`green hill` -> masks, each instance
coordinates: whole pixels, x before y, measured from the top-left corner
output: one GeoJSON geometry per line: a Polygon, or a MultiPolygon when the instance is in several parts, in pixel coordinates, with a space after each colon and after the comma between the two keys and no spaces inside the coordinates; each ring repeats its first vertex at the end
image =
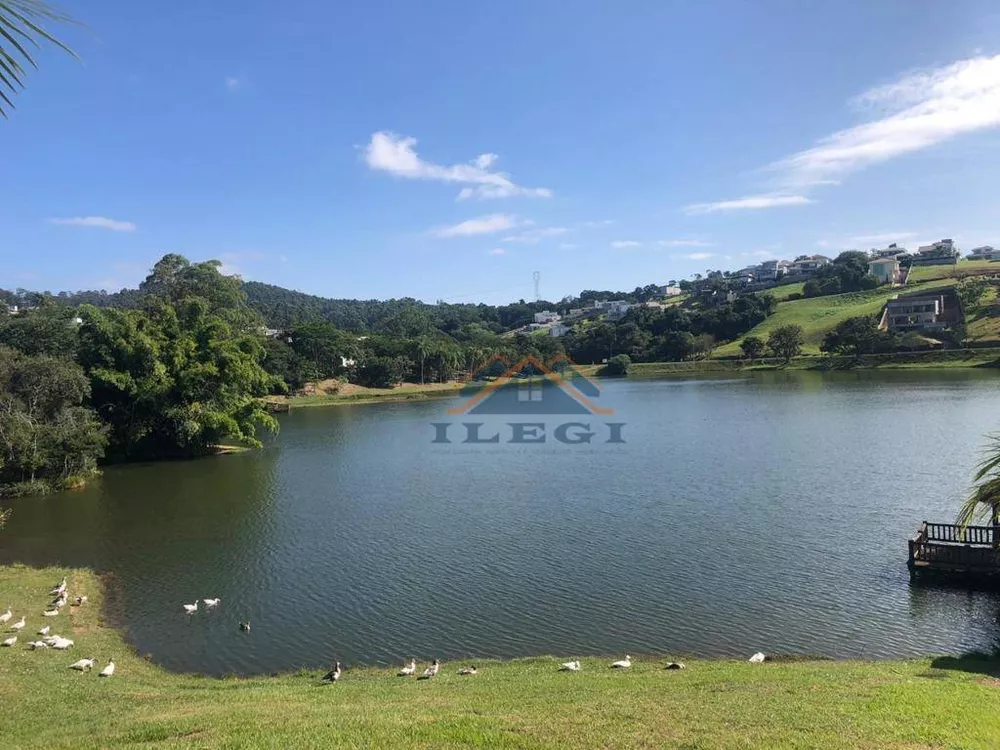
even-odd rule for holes
{"type": "MultiPolygon", "coordinates": [[[[842,321],[851,317],[875,314],[880,312],[886,301],[899,294],[950,286],[956,283],[955,279],[943,278],[918,284],[909,284],[903,289],[898,288],[888,289],[884,287],[874,290],[780,302],[775,313],[746,334],[766,339],[771,330],[785,325],[796,324],[803,328],[805,341],[802,352],[809,354],[818,354],[824,335],[842,321]]],[[[717,357],[740,356],[739,344],[742,338],[721,346],[713,351],[712,356],[717,357]]]]}

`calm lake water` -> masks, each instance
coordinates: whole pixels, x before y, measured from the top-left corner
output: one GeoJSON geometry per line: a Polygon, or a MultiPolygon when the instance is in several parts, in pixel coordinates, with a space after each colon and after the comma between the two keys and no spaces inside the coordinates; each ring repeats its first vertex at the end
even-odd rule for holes
{"type": "Polygon", "coordinates": [[[282,433],[262,451],[198,461],[112,468],[87,491],[13,501],[14,516],[0,538],[0,561],[88,565],[112,574],[111,610],[138,649],[169,668],[215,674],[268,672],[327,665],[335,658],[349,664],[394,662],[402,659],[659,652],[711,656],[747,655],[757,650],[849,657],[891,657],[992,647],[1000,635],[1000,601],[993,595],[911,585],[905,565],[906,541],[922,519],[951,520],[971,477],[985,433],[1000,430],[1000,377],[992,371],[845,373],[781,373],[722,379],[605,381],[599,403],[617,413],[589,421],[623,421],[625,444],[561,445],[550,438],[544,445],[485,445],[435,444],[432,423],[458,419],[444,412],[458,400],[300,410],[281,418],[282,433]],[[217,610],[185,616],[181,604],[216,595],[223,600],[217,610]],[[242,618],[253,621],[252,634],[237,631],[242,618]]]}

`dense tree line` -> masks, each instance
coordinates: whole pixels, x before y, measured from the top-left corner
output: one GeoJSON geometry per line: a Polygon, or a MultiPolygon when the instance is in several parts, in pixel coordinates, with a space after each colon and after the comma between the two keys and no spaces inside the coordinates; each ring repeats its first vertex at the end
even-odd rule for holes
{"type": "Polygon", "coordinates": [[[805,297],[813,297],[873,289],[878,286],[878,281],[868,273],[869,255],[860,251],[844,251],[833,262],[818,269],[814,276],[804,284],[803,291],[805,297]]]}

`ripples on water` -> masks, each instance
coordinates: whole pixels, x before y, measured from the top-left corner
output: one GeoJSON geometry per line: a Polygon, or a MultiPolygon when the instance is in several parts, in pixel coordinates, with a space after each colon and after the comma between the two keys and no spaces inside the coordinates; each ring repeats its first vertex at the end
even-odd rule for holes
{"type": "Polygon", "coordinates": [[[211,460],[110,469],[99,485],[80,493],[17,502],[1,558],[88,565],[115,572],[117,605],[136,646],[170,668],[219,674],[278,671],[329,663],[391,663],[402,659],[636,652],[740,656],[756,651],[887,657],[991,647],[997,632],[997,601],[990,595],[910,586],[904,562],[907,538],[922,519],[950,519],[973,471],[982,434],[998,428],[1000,393],[993,373],[906,373],[827,375],[793,373],[739,379],[607,382],[600,400],[627,424],[623,446],[433,445],[430,422],[442,420],[447,402],[307,409],[283,417],[281,435],[263,451],[211,460]],[[215,595],[223,599],[217,610],[186,617],[180,604],[215,595]],[[253,633],[240,634],[236,622],[249,618],[253,633]]]}

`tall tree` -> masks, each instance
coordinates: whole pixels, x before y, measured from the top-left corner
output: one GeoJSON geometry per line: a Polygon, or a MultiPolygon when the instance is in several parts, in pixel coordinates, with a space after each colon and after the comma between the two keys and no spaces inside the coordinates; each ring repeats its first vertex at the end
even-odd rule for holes
{"type": "Polygon", "coordinates": [[[37,64],[30,51],[41,49],[41,43],[50,43],[75,57],[75,53],[42,26],[47,22],[65,23],[71,21],[69,17],[41,0],[0,0],[0,116],[7,118],[9,110],[15,108],[11,98],[24,88],[24,79],[27,72],[25,66],[37,69],[37,64]]]}

